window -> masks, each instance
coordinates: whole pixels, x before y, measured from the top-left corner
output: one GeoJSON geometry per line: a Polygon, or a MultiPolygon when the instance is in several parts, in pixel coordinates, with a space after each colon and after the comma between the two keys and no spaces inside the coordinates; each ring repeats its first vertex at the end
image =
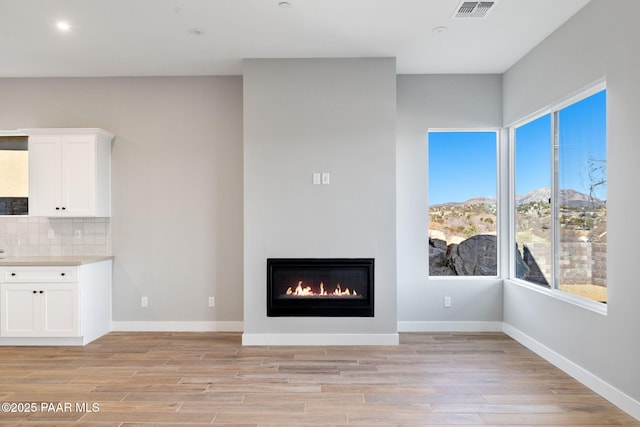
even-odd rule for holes
{"type": "Polygon", "coordinates": [[[497,131],[474,132],[470,131],[430,131],[428,135],[429,217],[428,225],[429,245],[429,275],[434,276],[497,276],[497,204],[496,199],[497,177],[497,131]]]}
{"type": "Polygon", "coordinates": [[[0,215],[28,215],[28,163],[27,136],[0,136],[0,215]]]}
{"type": "Polygon", "coordinates": [[[606,302],[606,92],[600,87],[575,102],[552,109],[549,113],[514,128],[512,132],[514,143],[514,166],[515,210],[514,214],[515,258],[515,277],[526,281],[600,302],[606,302]]]}
{"type": "Polygon", "coordinates": [[[515,152],[515,211],[514,216],[515,228],[516,260],[516,277],[541,285],[549,286],[551,274],[551,255],[552,233],[550,200],[551,196],[551,134],[550,130],[551,122],[551,115],[547,114],[516,129],[515,134],[516,147],[515,152]]]}

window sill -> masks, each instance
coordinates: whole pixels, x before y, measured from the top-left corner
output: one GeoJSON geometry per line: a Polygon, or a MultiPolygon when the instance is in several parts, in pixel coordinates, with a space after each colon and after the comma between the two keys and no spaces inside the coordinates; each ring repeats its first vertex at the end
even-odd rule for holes
{"type": "Polygon", "coordinates": [[[516,279],[504,279],[504,283],[508,283],[534,291],[548,296],[555,299],[583,308],[589,310],[598,314],[606,316],[608,308],[607,304],[602,303],[590,300],[586,298],[570,294],[566,292],[559,290],[547,288],[516,279]]]}
{"type": "Polygon", "coordinates": [[[429,275],[427,277],[429,281],[436,281],[440,280],[447,281],[473,280],[479,281],[483,280],[487,280],[492,281],[500,280],[500,276],[433,276],[429,275]]]}

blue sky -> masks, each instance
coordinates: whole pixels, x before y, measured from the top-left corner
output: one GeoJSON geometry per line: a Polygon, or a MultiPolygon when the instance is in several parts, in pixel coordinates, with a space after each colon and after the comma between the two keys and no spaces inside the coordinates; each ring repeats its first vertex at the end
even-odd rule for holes
{"type": "Polygon", "coordinates": [[[476,196],[496,197],[496,132],[429,132],[429,204],[437,204],[449,202],[461,202],[476,196]]]}
{"type": "MultiPolygon", "coordinates": [[[[460,202],[476,196],[496,196],[496,132],[429,132],[429,204],[460,202]]],[[[606,91],[602,91],[560,110],[560,144],[559,159],[560,189],[573,189],[588,195],[589,191],[588,159],[606,159],[606,91]]],[[[545,115],[516,129],[516,194],[525,194],[530,191],[550,186],[551,165],[551,115],[545,115]]],[[[596,197],[606,200],[606,185],[597,190],[596,197]]]]}
{"type": "MultiPolygon", "coordinates": [[[[602,91],[587,98],[560,111],[560,189],[573,189],[588,194],[590,182],[588,171],[588,159],[593,158],[602,160],[606,159],[606,91],[602,91]]],[[[606,201],[606,186],[599,189],[596,196],[606,201]]]]}
{"type": "Polygon", "coordinates": [[[516,177],[516,194],[521,195],[525,194],[533,190],[550,187],[551,177],[551,116],[548,114],[518,128],[515,133],[516,143],[516,159],[515,163],[516,177]]]}

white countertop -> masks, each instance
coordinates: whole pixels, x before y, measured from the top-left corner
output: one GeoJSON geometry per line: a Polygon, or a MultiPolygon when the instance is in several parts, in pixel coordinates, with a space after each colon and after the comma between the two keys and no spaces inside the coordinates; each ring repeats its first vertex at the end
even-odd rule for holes
{"type": "Polygon", "coordinates": [[[0,258],[0,266],[76,266],[113,259],[113,256],[33,256],[15,257],[9,256],[4,258],[0,258]]]}

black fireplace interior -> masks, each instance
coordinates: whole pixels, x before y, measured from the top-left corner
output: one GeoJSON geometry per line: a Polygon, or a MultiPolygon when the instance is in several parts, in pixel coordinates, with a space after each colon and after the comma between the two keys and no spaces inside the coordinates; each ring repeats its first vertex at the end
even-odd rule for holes
{"type": "Polygon", "coordinates": [[[267,313],[268,317],[291,316],[337,317],[374,317],[374,259],[350,258],[331,259],[299,258],[275,259],[269,258],[267,262],[267,313]]]}

